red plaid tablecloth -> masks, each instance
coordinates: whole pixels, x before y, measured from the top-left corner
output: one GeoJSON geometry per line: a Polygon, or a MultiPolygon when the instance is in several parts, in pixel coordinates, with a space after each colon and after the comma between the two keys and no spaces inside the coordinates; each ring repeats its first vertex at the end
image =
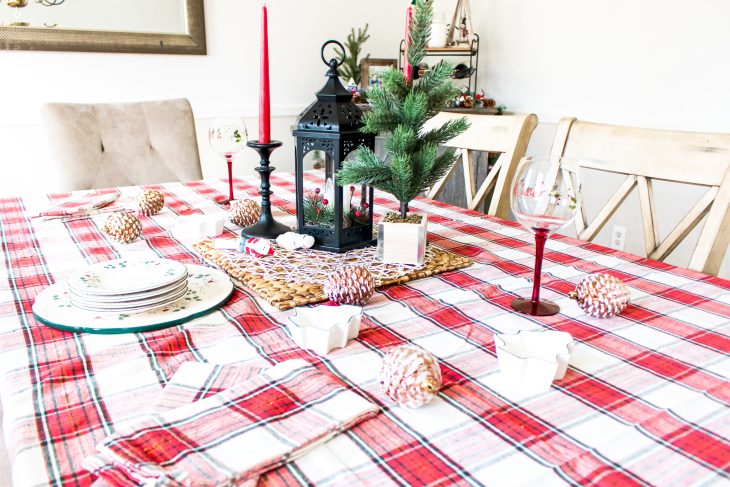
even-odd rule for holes
{"type": "MultiPolygon", "coordinates": [[[[262,476],[261,482],[274,485],[317,484],[426,485],[450,484],[525,485],[578,484],[625,485],[721,485],[730,480],[730,282],[559,236],[547,242],[542,295],[559,303],[563,312],[554,317],[536,318],[513,314],[508,304],[517,295],[530,295],[534,249],[531,236],[514,224],[428,200],[414,201],[412,210],[429,212],[430,242],[474,259],[473,267],[378,291],[366,309],[359,338],[323,358],[298,348],[286,334],[285,323],[291,312],[275,311],[246,288],[238,288],[224,309],[181,326],[151,333],[106,336],[66,333],[39,325],[30,313],[33,299],[41,290],[86,264],[125,256],[159,256],[199,264],[190,242],[177,240],[167,231],[179,213],[223,211],[214,201],[225,197],[226,182],[193,182],[153,186],[165,193],[167,207],[162,214],[142,218],[145,238],[129,245],[114,243],[99,231],[105,215],[85,220],[39,222],[29,218],[61,197],[0,199],[0,227],[3,255],[0,265],[0,398],[3,403],[5,435],[13,462],[13,477],[16,485],[89,485],[93,480],[80,464],[103,438],[144,416],[160,397],[160,392],[183,362],[200,361],[261,369],[288,359],[302,359],[339,377],[353,391],[380,406],[382,412],[299,459],[262,476]],[[519,395],[503,388],[491,335],[531,329],[552,329],[569,332],[578,342],[566,377],[542,395],[519,395]],[[377,378],[382,355],[403,342],[417,343],[440,359],[445,387],[431,404],[415,410],[395,406],[381,393],[377,378]],[[606,321],[587,317],[566,295],[586,273],[607,271],[627,282],[634,300],[623,315],[606,321]]],[[[282,173],[273,178],[275,217],[286,223],[294,224],[294,177],[282,173]]],[[[235,181],[238,197],[256,196],[256,180],[235,181]]],[[[380,192],[376,210],[397,209],[397,203],[380,192]]],[[[140,188],[121,188],[123,195],[134,196],[140,188]]]]}

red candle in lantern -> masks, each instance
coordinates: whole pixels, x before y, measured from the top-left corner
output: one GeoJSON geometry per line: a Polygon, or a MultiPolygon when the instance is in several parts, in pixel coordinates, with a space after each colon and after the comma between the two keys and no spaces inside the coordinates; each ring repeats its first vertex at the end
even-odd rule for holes
{"type": "Polygon", "coordinates": [[[258,142],[264,144],[270,143],[270,93],[269,70],[268,41],[267,8],[265,3],[262,9],[261,67],[260,78],[260,95],[259,118],[259,137],[258,142]]]}
{"type": "Polygon", "coordinates": [[[412,79],[412,74],[413,70],[411,65],[408,62],[408,51],[410,43],[410,32],[413,16],[413,5],[416,1],[414,0],[407,10],[405,30],[405,42],[403,64],[404,73],[406,80],[410,82],[412,79]]]}

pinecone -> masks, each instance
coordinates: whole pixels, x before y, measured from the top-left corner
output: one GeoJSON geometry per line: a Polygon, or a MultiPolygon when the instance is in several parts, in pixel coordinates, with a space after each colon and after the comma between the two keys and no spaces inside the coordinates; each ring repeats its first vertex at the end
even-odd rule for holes
{"type": "Polygon", "coordinates": [[[232,223],[244,227],[252,225],[259,221],[261,210],[260,206],[256,201],[249,199],[244,200],[239,200],[231,201],[230,205],[229,216],[232,223]]]}
{"type": "Polygon", "coordinates": [[[339,304],[361,306],[365,306],[374,293],[375,282],[372,275],[366,268],[356,265],[350,265],[339,269],[325,282],[323,289],[325,294],[330,300],[339,304]]]}
{"type": "Polygon", "coordinates": [[[622,281],[613,276],[603,273],[597,273],[585,277],[577,286],[575,291],[570,293],[570,297],[576,300],[585,313],[596,318],[608,318],[620,313],[626,308],[630,301],[630,294],[628,289],[622,281]]]}
{"type": "Polygon", "coordinates": [[[130,211],[111,214],[101,228],[102,232],[118,242],[126,243],[130,243],[140,236],[142,229],[139,219],[130,211]]]}
{"type": "Polygon", "coordinates": [[[427,403],[436,395],[442,384],[442,378],[440,368],[434,357],[426,351],[412,345],[403,345],[393,350],[384,358],[380,373],[381,388],[386,395],[397,403],[413,408],[419,407],[427,403]]]}
{"type": "Polygon", "coordinates": [[[161,211],[164,206],[164,196],[160,191],[154,190],[145,190],[137,196],[136,202],[139,212],[147,216],[155,215],[161,211]]]}
{"type": "Polygon", "coordinates": [[[486,108],[495,108],[496,106],[496,99],[486,98],[483,101],[483,106],[486,108]]]}

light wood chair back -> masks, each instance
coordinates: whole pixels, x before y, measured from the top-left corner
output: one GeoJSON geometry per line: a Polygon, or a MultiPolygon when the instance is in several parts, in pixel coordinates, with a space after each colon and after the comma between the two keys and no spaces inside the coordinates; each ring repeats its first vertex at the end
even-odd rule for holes
{"type": "MultiPolygon", "coordinates": [[[[518,163],[525,154],[531,135],[537,125],[537,117],[533,114],[514,114],[498,116],[442,112],[428,122],[425,128],[439,126],[448,121],[465,116],[471,124],[470,128],[463,134],[447,142],[444,146],[458,149],[463,170],[467,208],[473,210],[480,206],[490,191],[494,190],[486,214],[508,219],[510,204],[510,186],[518,163]],[[500,156],[479,187],[475,184],[473,155],[474,151],[500,153],[500,156]]],[[[426,193],[427,198],[435,198],[443,189],[446,182],[451,176],[459,164],[458,160],[450,169],[445,176],[426,193]]]]}
{"type": "Polygon", "coordinates": [[[618,174],[626,176],[619,188],[589,223],[582,209],[576,220],[576,228],[579,239],[590,241],[596,236],[633,190],[638,189],[646,252],[648,257],[662,262],[706,216],[698,241],[690,259],[689,268],[714,275],[718,273],[730,240],[730,134],[700,133],[624,127],[580,121],[573,118],[565,118],[559,122],[552,150],[552,156],[567,156],[577,159],[581,167],[618,174]],[[673,182],[706,187],[704,194],[667,236],[661,241],[657,227],[656,208],[652,184],[654,180],[673,182]]]}

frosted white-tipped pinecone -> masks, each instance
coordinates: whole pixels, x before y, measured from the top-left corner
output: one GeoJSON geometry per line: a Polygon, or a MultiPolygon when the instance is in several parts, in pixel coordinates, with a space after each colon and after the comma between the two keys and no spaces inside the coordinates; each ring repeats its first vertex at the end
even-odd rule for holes
{"type": "Polygon", "coordinates": [[[350,265],[339,269],[325,282],[323,288],[324,292],[328,299],[337,303],[342,304],[360,306],[365,306],[372,296],[374,292],[375,284],[372,274],[364,267],[357,265],[350,265]]]}
{"type": "Polygon", "coordinates": [[[130,243],[140,236],[142,229],[139,219],[131,212],[125,211],[126,212],[115,213],[109,216],[101,228],[102,232],[118,242],[126,243],[130,243]]]}
{"type": "Polygon", "coordinates": [[[249,199],[244,200],[235,200],[230,203],[229,217],[232,223],[244,227],[252,225],[258,222],[261,214],[261,208],[257,201],[249,199]]]}
{"type": "Polygon", "coordinates": [[[164,195],[160,191],[154,190],[146,190],[138,195],[136,201],[137,207],[140,213],[149,216],[154,215],[160,212],[164,206],[164,195]]]}
{"type": "Polygon", "coordinates": [[[616,277],[603,273],[597,273],[585,277],[578,285],[575,290],[571,295],[578,303],[585,313],[591,316],[599,318],[606,318],[611,317],[620,313],[627,307],[630,301],[630,294],[628,289],[624,283],[616,277]]]}
{"type": "Polygon", "coordinates": [[[401,345],[384,357],[380,373],[380,379],[382,391],[395,402],[413,408],[420,407],[433,399],[442,385],[442,378],[439,364],[431,354],[421,348],[411,345],[401,345]]]}

